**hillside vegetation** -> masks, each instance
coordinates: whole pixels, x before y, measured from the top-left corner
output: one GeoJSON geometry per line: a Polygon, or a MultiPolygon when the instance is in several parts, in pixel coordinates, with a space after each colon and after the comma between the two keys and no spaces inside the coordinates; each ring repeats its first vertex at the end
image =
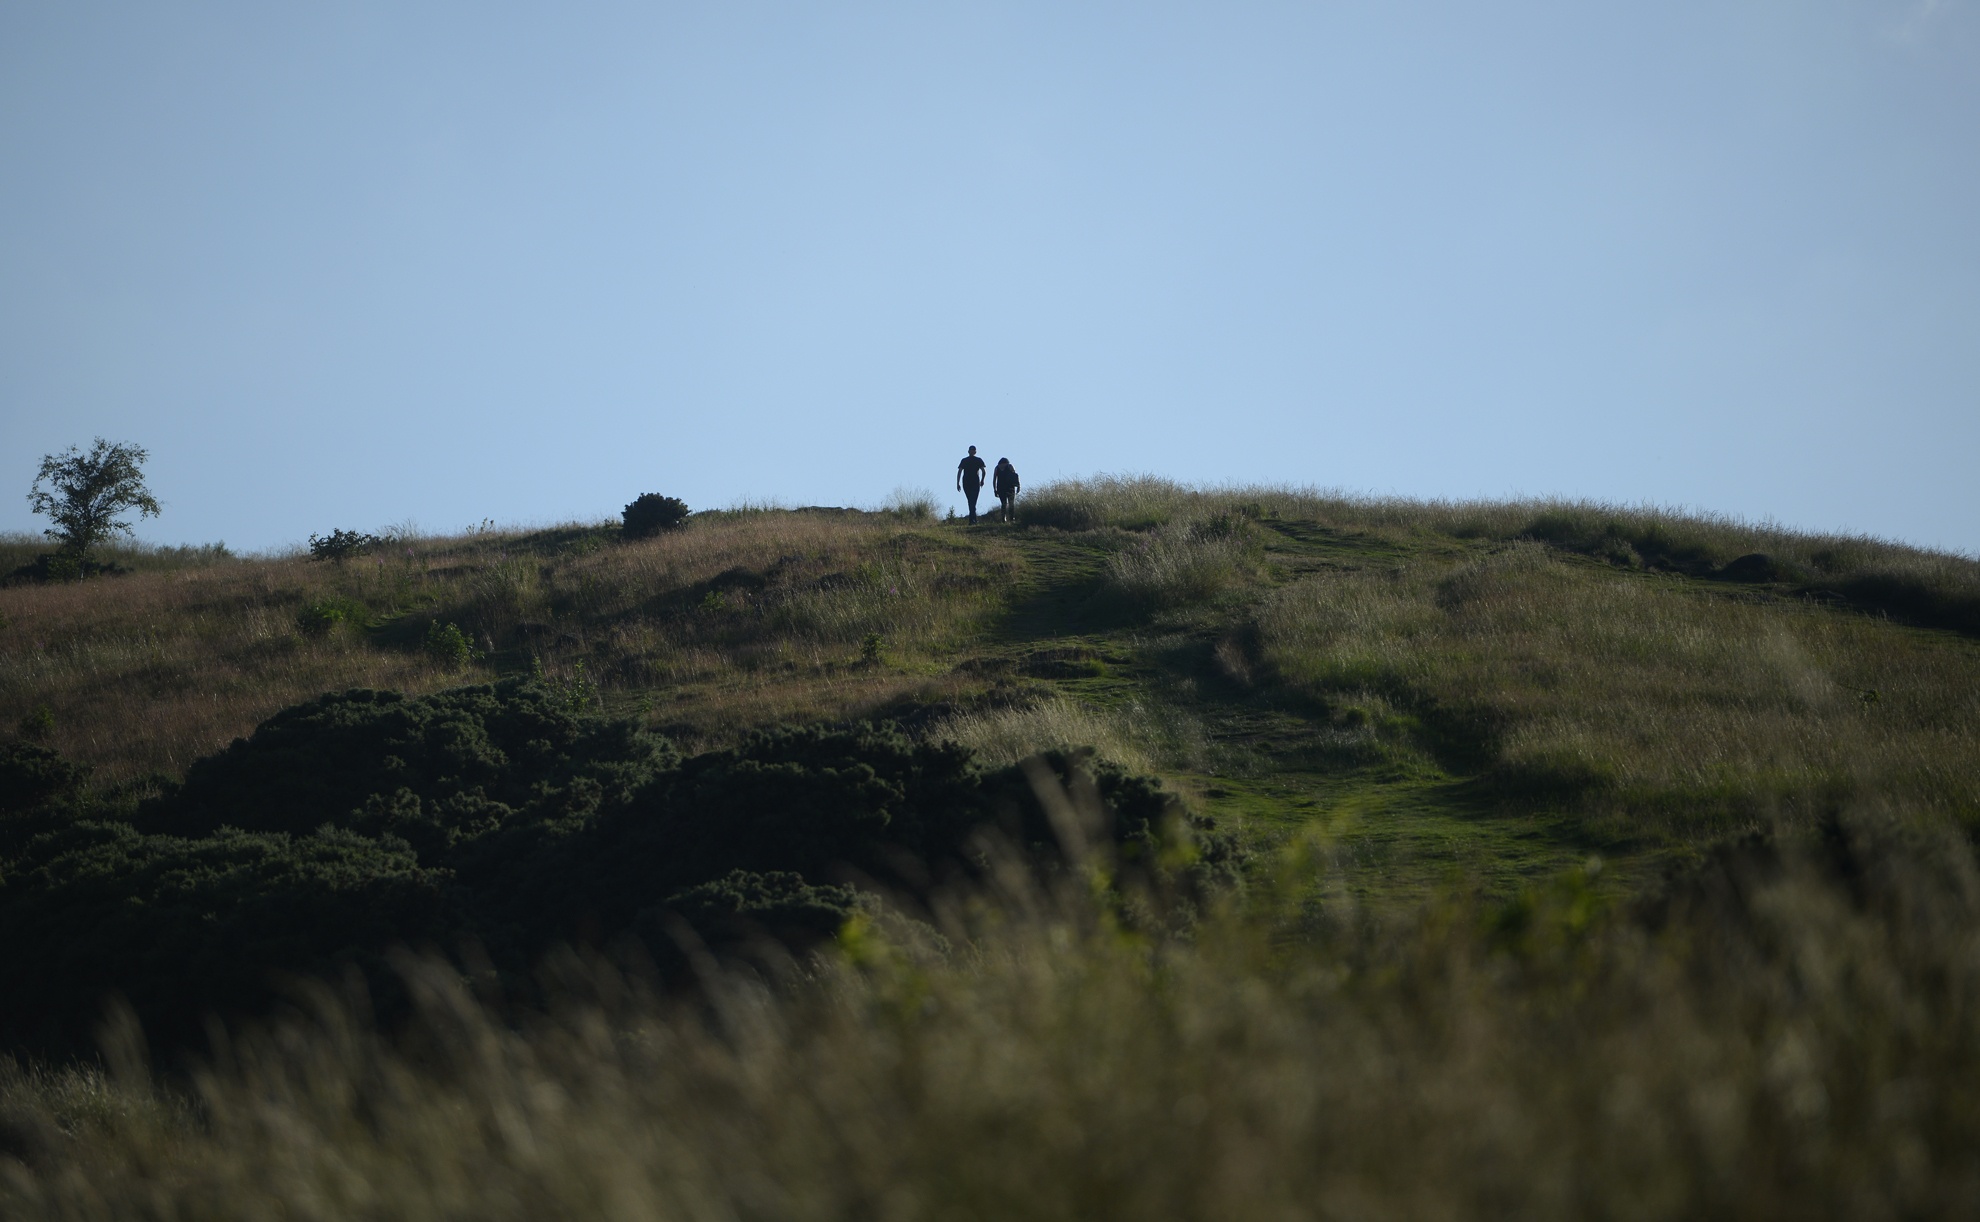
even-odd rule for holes
{"type": "Polygon", "coordinates": [[[1871,540],[1806,536],[1733,522],[1587,505],[1387,503],[1266,489],[1195,491],[1154,479],[1102,479],[1050,487],[1025,501],[1023,524],[966,529],[905,514],[820,510],[707,513],[653,539],[621,543],[607,526],[401,539],[345,563],[233,558],[189,549],[127,558],[133,573],[105,581],[0,588],[0,724],[25,726],[46,709],[44,743],[92,769],[96,785],[142,787],[182,771],[284,707],[346,687],[425,692],[501,677],[536,675],[584,710],[630,718],[693,751],[731,745],[746,731],[779,723],[899,718],[918,736],[951,737],[1007,761],[1047,746],[1088,745],[1176,784],[1204,810],[1275,826],[1320,821],[1384,865],[1371,888],[1463,870],[1547,870],[1597,851],[1620,861],[1869,799],[1968,822],[1980,815],[1972,745],[1980,717],[1980,563],[1871,540]],[[432,625],[458,625],[474,656],[436,659],[426,646],[432,625]]]}
{"type": "MultiPolygon", "coordinates": [[[[921,510],[720,510],[636,540],[605,524],[390,539],[343,560],[232,557],[222,549],[102,549],[117,576],[0,586],[0,981],[0,1038],[29,1059],[0,1077],[0,1203],[25,1216],[897,1217],[1958,1216],[1980,1198],[1980,1115],[1958,1087],[1979,1060],[1980,562],[1870,539],[1818,537],[1729,520],[1576,503],[1438,504],[1100,477],[1034,492],[1016,524],[938,522],[921,510]],[[82,1060],[109,995],[122,997],[104,1069],[82,1060]],[[237,1024],[214,1060],[199,1059],[213,1009],[237,1024]]],[[[0,572],[33,560],[19,539],[0,572]]]]}

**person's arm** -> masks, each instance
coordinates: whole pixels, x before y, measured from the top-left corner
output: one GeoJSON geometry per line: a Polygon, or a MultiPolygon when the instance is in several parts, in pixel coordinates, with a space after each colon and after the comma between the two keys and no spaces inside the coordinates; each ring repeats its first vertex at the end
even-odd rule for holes
{"type": "Polygon", "coordinates": [[[959,463],[956,474],[956,490],[961,491],[962,480],[963,463],[959,463]]]}

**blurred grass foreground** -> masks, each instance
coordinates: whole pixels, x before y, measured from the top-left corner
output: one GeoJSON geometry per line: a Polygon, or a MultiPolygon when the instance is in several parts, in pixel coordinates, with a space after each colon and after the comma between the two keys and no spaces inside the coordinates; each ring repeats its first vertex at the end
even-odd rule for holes
{"type": "Polygon", "coordinates": [[[1627,906],[1602,900],[1591,864],[1498,905],[1453,897],[1401,919],[1327,906],[1325,845],[1290,848],[1253,886],[1180,924],[1158,889],[1108,891],[1099,864],[1043,882],[1014,867],[921,924],[875,910],[817,957],[714,968],[693,1001],[658,999],[634,975],[571,955],[553,966],[557,1001],[531,1014],[500,1013],[476,999],[469,980],[436,960],[402,959],[418,1017],[394,1039],[378,1035],[359,994],[311,985],[286,1019],[221,1038],[207,1067],[180,1081],[153,1077],[133,1024],[110,1023],[107,1068],[0,1072],[0,1214],[10,1218],[322,1218],[900,1219],[1970,1217],[1980,1205],[1980,940],[1980,879],[1964,841],[1865,816],[1787,843],[1752,837],[1627,906]]]}

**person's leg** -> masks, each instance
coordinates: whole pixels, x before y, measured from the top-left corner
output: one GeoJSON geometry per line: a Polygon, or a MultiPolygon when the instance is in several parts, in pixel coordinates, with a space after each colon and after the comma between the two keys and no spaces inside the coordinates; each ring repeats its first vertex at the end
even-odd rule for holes
{"type": "Polygon", "coordinates": [[[980,489],[980,485],[965,483],[964,490],[968,505],[968,520],[973,523],[977,520],[977,505],[980,489]]]}

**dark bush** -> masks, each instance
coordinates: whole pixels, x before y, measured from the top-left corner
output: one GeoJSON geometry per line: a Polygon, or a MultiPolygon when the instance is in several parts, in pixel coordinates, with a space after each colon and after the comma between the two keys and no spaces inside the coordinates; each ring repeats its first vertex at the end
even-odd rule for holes
{"type": "MultiPolygon", "coordinates": [[[[526,996],[531,965],[558,944],[641,945],[670,980],[687,967],[681,947],[697,942],[722,954],[769,939],[800,950],[830,936],[857,907],[861,887],[911,899],[980,872],[985,827],[1053,869],[1058,838],[1022,768],[984,771],[964,747],[914,741],[892,726],[781,728],[687,760],[631,722],[576,717],[539,684],[514,681],[411,698],[380,691],[348,691],[286,710],[189,771],[183,784],[139,807],[129,823],[49,815],[0,823],[18,830],[0,842],[0,1039],[41,1051],[79,1047],[110,990],[128,996],[161,1047],[194,1039],[204,1013],[265,1010],[278,977],[359,967],[377,990],[392,987],[380,957],[395,943],[453,951],[467,938],[484,949],[509,987],[526,996]]],[[[1114,843],[1125,869],[1146,867],[1190,829],[1204,873],[1230,864],[1229,843],[1153,781],[1056,753],[1041,760],[1060,785],[1097,797],[1095,840],[1114,843]]],[[[81,773],[38,748],[16,747],[0,760],[0,780],[48,805],[80,782],[81,773]]]]}
{"type": "Polygon", "coordinates": [[[326,824],[373,834],[392,833],[413,842],[427,864],[439,863],[479,836],[514,822],[551,823],[587,817],[602,803],[625,801],[632,792],[675,764],[672,745],[627,722],[580,719],[567,711],[542,687],[522,679],[411,698],[392,691],[355,690],[326,696],[282,711],[222,752],[193,763],[180,790],[140,811],[140,821],[150,830],[189,835],[208,834],[223,826],[305,835],[326,824]]]}
{"type": "Polygon", "coordinates": [[[130,1002],[155,1047],[183,1047],[198,1038],[205,1014],[259,1010],[268,1004],[271,982],[284,975],[333,975],[347,964],[364,970],[375,988],[392,986],[380,954],[394,944],[452,946],[465,927],[447,872],[423,869],[405,843],[329,829],[303,838],[226,829],[199,839],[144,835],[128,824],[84,822],[38,837],[6,871],[0,930],[0,1040],[40,1052],[81,1053],[93,1046],[92,1025],[113,993],[130,1002]]]}
{"type": "Polygon", "coordinates": [[[631,539],[647,538],[678,526],[690,516],[690,510],[681,499],[646,492],[624,507],[622,514],[624,536],[631,539]]]}
{"type": "Polygon", "coordinates": [[[308,545],[312,560],[341,562],[383,545],[385,540],[371,534],[334,528],[330,535],[320,537],[314,534],[310,536],[308,545]]]}
{"type": "Polygon", "coordinates": [[[31,810],[75,792],[88,777],[90,768],[67,761],[55,751],[21,742],[0,745],[0,814],[11,814],[31,810]]]}
{"type": "Polygon", "coordinates": [[[770,938],[787,945],[830,938],[858,908],[858,893],[851,885],[813,885],[794,872],[757,873],[738,870],[674,894],[663,905],[641,911],[634,919],[633,933],[651,948],[663,948],[677,936],[678,928],[669,928],[671,917],[708,945],[718,949],[744,946],[753,939],[770,938]]]}
{"type": "Polygon", "coordinates": [[[92,769],[69,761],[52,750],[22,742],[0,745],[0,874],[33,838],[87,813],[93,804],[84,786],[92,769]]]}
{"type": "Polygon", "coordinates": [[[18,567],[8,574],[8,580],[43,583],[75,581],[93,577],[118,575],[129,572],[129,568],[110,562],[104,562],[66,551],[40,554],[31,562],[18,567]]]}

